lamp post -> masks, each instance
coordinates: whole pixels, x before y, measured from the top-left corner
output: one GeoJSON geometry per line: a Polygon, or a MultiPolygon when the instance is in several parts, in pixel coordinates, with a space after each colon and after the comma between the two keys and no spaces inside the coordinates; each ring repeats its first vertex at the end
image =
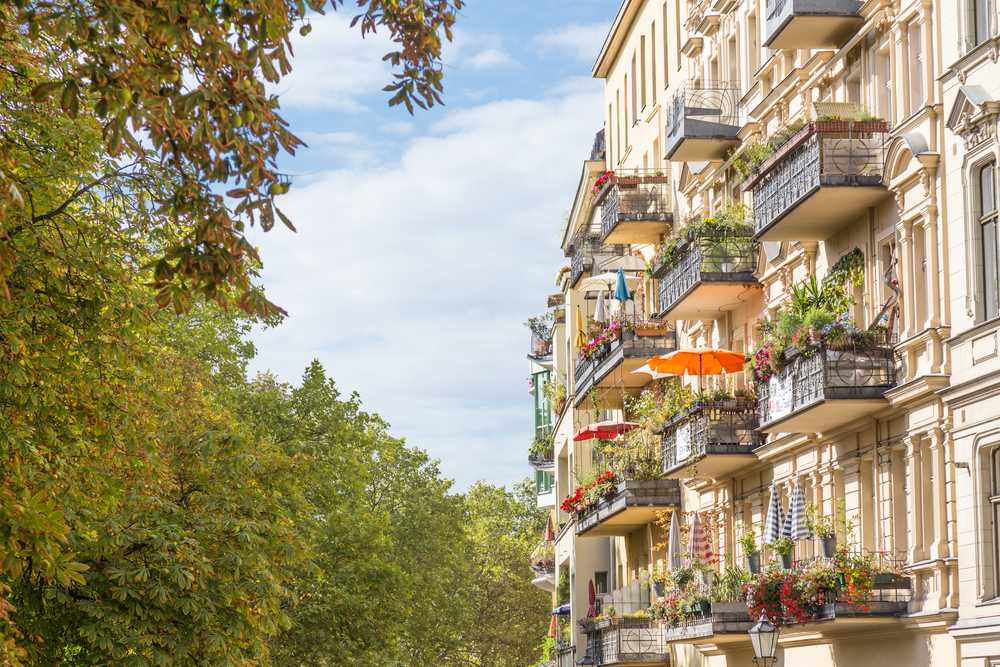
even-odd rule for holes
{"type": "Polygon", "coordinates": [[[585,655],[581,659],[576,662],[576,665],[581,666],[592,666],[596,664],[592,657],[589,654],[589,647],[585,650],[585,655]]]}
{"type": "Polygon", "coordinates": [[[778,639],[780,630],[768,621],[766,615],[762,614],[757,624],[748,631],[755,654],[753,661],[759,667],[773,667],[777,660],[776,655],[778,639]]]}

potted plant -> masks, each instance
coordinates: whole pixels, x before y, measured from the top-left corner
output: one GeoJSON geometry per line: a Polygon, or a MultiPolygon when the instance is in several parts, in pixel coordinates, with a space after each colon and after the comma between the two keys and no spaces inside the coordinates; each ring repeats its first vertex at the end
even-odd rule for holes
{"type": "Polygon", "coordinates": [[[664,335],[667,329],[667,325],[665,323],[654,321],[644,321],[635,324],[635,335],[642,337],[651,337],[655,336],[659,337],[664,335]]]}
{"type": "Polygon", "coordinates": [[[794,541],[789,537],[781,537],[769,544],[770,548],[778,555],[781,568],[787,570],[792,569],[794,562],[792,553],[794,549],[794,541]]]}
{"type": "Polygon", "coordinates": [[[744,529],[739,538],[739,542],[745,557],[747,570],[753,574],[759,574],[761,569],[760,564],[760,552],[756,542],[756,529],[755,524],[747,524],[744,529]]]}
{"type": "Polygon", "coordinates": [[[694,581],[696,573],[695,568],[689,565],[682,567],[673,569],[671,573],[671,577],[674,583],[679,590],[684,591],[694,581]]]}
{"type": "Polygon", "coordinates": [[[671,578],[669,570],[661,566],[657,566],[649,572],[649,581],[653,586],[654,592],[657,597],[664,597],[666,590],[666,584],[671,578]]]}
{"type": "Polygon", "coordinates": [[[845,536],[850,535],[859,516],[847,517],[844,499],[837,499],[834,503],[834,513],[830,515],[823,515],[819,513],[819,507],[814,503],[808,503],[806,507],[807,514],[806,525],[808,529],[816,534],[820,542],[821,552],[824,558],[835,558],[837,551],[837,540],[838,528],[844,532],[845,536]]]}

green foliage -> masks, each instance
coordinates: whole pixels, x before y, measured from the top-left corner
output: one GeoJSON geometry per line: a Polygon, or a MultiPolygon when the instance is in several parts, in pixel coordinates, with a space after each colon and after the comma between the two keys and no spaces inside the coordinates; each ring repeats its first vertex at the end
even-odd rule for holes
{"type": "Polygon", "coordinates": [[[842,534],[846,542],[851,539],[854,528],[860,519],[860,514],[847,517],[845,500],[837,497],[834,501],[834,512],[830,515],[821,515],[819,506],[811,502],[807,504],[806,509],[807,514],[806,525],[809,530],[816,533],[819,538],[827,539],[837,537],[842,534]]]}
{"type": "Polygon", "coordinates": [[[738,539],[743,553],[746,556],[754,555],[759,553],[759,549],[756,540],[756,524],[748,523],[744,527],[738,539]]]}
{"type": "Polygon", "coordinates": [[[569,602],[570,596],[570,581],[568,571],[564,569],[560,571],[556,592],[556,597],[557,601],[560,605],[569,602]]]}
{"type": "MultiPolygon", "coordinates": [[[[255,3],[122,2],[108,7],[105,3],[21,0],[8,6],[0,19],[3,34],[0,117],[8,131],[0,142],[0,211],[39,224],[67,216],[70,208],[106,190],[118,190],[144,212],[138,219],[125,218],[121,227],[105,227],[109,233],[139,233],[149,242],[151,281],[157,290],[156,303],[185,313],[195,297],[237,306],[262,318],[282,312],[252,283],[258,253],[243,234],[248,226],[258,224],[267,231],[279,220],[292,229],[292,223],[275,205],[275,197],[288,191],[289,181],[276,170],[281,152],[293,153],[303,143],[288,130],[277,100],[267,89],[290,72],[290,31],[309,32],[307,12],[341,7],[342,0],[266,1],[255,3]],[[64,163],[73,174],[59,198],[40,202],[38,191],[55,187],[43,172],[64,163]],[[37,151],[23,151],[25,135],[36,134],[42,143],[37,151]],[[60,130],[72,124],[86,125],[86,132],[61,136],[60,130]]],[[[451,40],[451,27],[464,0],[386,2],[376,0],[367,3],[355,19],[363,35],[383,27],[398,48],[384,57],[398,71],[385,90],[394,94],[388,104],[427,107],[440,102],[442,34],[451,40]]],[[[8,280],[20,255],[8,247],[0,260],[0,280],[8,280]]],[[[5,233],[16,232],[22,224],[11,220],[5,233]]]]}
{"type": "Polygon", "coordinates": [[[555,411],[557,410],[559,403],[564,402],[567,397],[567,379],[564,371],[557,371],[556,375],[552,377],[543,384],[542,391],[549,405],[555,411]]]}
{"type": "Polygon", "coordinates": [[[554,453],[554,434],[549,430],[536,432],[528,451],[529,456],[539,458],[551,457],[554,453]]]}
{"type": "Polygon", "coordinates": [[[778,539],[768,544],[768,545],[776,554],[783,555],[790,555],[794,549],[794,541],[789,537],[779,537],[778,539]]]}
{"type": "Polygon", "coordinates": [[[746,568],[734,565],[731,558],[727,553],[725,560],[725,566],[721,574],[715,572],[711,594],[714,602],[743,602],[745,589],[751,580],[751,574],[746,568]]]}

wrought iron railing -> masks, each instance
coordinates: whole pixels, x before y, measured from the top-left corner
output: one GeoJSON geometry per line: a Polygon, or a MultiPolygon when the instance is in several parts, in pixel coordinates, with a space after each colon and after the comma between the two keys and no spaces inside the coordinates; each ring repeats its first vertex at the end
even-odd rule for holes
{"type": "Polygon", "coordinates": [[[739,127],[739,105],[740,97],[739,84],[735,82],[714,82],[686,81],[676,92],[671,100],[667,122],[668,140],[680,140],[683,127],[683,134],[707,138],[719,135],[732,135],[739,127]],[[698,121],[696,125],[685,126],[685,121],[698,121]]]}
{"type": "Polygon", "coordinates": [[[887,336],[879,336],[878,341],[872,344],[848,342],[835,346],[825,343],[802,352],[791,351],[787,366],[758,387],[758,398],[761,426],[815,402],[827,399],[877,399],[896,384],[896,370],[893,348],[887,336]]]}
{"type": "Polygon", "coordinates": [[[612,176],[606,195],[602,193],[602,237],[606,237],[621,221],[667,221],[672,213],[668,176],[651,174],[631,175],[612,176]]]}
{"type": "Polygon", "coordinates": [[[538,470],[549,471],[553,469],[555,465],[554,452],[541,455],[528,454],[528,462],[530,466],[538,470]]]}
{"type": "Polygon", "coordinates": [[[552,344],[551,339],[544,339],[532,334],[529,353],[531,357],[540,358],[550,356],[552,352],[551,347],[552,344]]]}
{"type": "Polygon", "coordinates": [[[687,246],[664,271],[658,286],[658,304],[660,314],[668,312],[693,286],[700,282],[718,282],[751,283],[757,282],[752,272],[757,268],[759,247],[751,237],[752,231],[748,226],[745,234],[737,234],[706,232],[686,241],[687,246]]]}
{"type": "Polygon", "coordinates": [[[642,661],[655,661],[663,659],[664,655],[669,653],[668,645],[664,641],[662,628],[659,622],[642,619],[620,619],[608,627],[587,634],[588,650],[596,665],[610,665],[642,661]]]}
{"type": "Polygon", "coordinates": [[[759,418],[756,403],[741,401],[700,401],[668,424],[662,438],[663,471],[667,472],[684,463],[706,455],[714,447],[724,448],[728,446],[735,453],[742,451],[750,452],[762,444],[762,437],[758,430],[759,418]]]}
{"type": "Polygon", "coordinates": [[[584,272],[592,270],[595,256],[623,256],[627,254],[629,248],[624,244],[603,244],[596,234],[589,232],[585,235],[580,235],[573,242],[574,250],[571,263],[570,287],[574,287],[584,272]]]}
{"type": "Polygon", "coordinates": [[[560,649],[560,651],[557,655],[557,667],[575,667],[574,657],[572,647],[568,647],[564,649],[560,649]]]}
{"type": "Polygon", "coordinates": [[[766,19],[769,20],[782,13],[788,0],[767,0],[766,5],[766,19]]]}
{"type": "Polygon", "coordinates": [[[889,132],[889,126],[883,122],[855,122],[825,121],[808,124],[764,162],[743,182],[742,190],[753,189],[753,200],[755,233],[758,233],[821,186],[876,186],[882,183],[885,148],[889,132]]]}

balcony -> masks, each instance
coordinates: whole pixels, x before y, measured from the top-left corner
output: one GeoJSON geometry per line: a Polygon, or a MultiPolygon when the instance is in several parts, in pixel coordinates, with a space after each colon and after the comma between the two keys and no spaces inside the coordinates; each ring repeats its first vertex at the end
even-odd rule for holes
{"type": "Polygon", "coordinates": [[[551,370],[553,361],[551,340],[539,338],[538,336],[532,334],[529,352],[527,356],[529,360],[547,369],[551,370]]]}
{"type": "Polygon", "coordinates": [[[664,427],[662,440],[663,470],[668,478],[688,478],[721,479],[758,460],[753,451],[762,444],[762,438],[757,430],[759,420],[756,403],[745,401],[699,401],[664,427]]]}
{"type": "Polygon", "coordinates": [[[778,50],[836,48],[856,33],[865,22],[858,12],[864,3],[860,0],[766,0],[765,47],[778,50]]]}
{"type": "Polygon", "coordinates": [[[675,626],[667,626],[664,630],[664,641],[668,644],[706,644],[749,643],[748,631],[758,620],[751,618],[746,604],[742,602],[712,602],[708,611],[686,614],[683,620],[675,626]]]}
{"type": "Polygon", "coordinates": [[[755,170],[740,187],[745,191],[752,188],[755,231],[754,238],[764,241],[825,241],[890,194],[883,182],[884,153],[889,130],[885,122],[824,122],[808,123],[755,170]]]}
{"type": "Polygon", "coordinates": [[[649,619],[605,619],[592,624],[584,623],[582,630],[587,636],[587,645],[590,656],[597,665],[610,665],[627,664],[634,667],[660,665],[670,662],[669,647],[663,638],[662,623],[649,619]]]}
{"type": "Polygon", "coordinates": [[[717,317],[719,312],[732,309],[742,303],[739,295],[746,294],[748,286],[759,284],[753,274],[758,262],[758,243],[751,238],[752,230],[747,226],[746,234],[740,236],[706,232],[685,242],[686,248],[680,249],[676,257],[668,264],[658,268],[658,318],[687,320],[717,317]]]}
{"type": "Polygon", "coordinates": [[[893,347],[882,336],[879,343],[869,346],[849,346],[835,348],[824,343],[803,353],[789,352],[789,362],[779,373],[760,383],[758,393],[760,431],[770,433],[821,433],[842,425],[871,415],[889,406],[883,394],[897,383],[893,347]]]}
{"type": "Polygon", "coordinates": [[[740,87],[734,83],[705,83],[689,81],[678,89],[670,103],[666,143],[666,159],[677,162],[723,160],[729,151],[739,146],[741,142],[737,135],[740,129],[739,114],[740,87]]]}
{"type": "Polygon", "coordinates": [[[670,196],[669,177],[656,172],[648,174],[612,176],[595,196],[593,203],[602,205],[602,241],[606,243],[655,243],[671,229],[673,217],[670,196]]]}
{"type": "Polygon", "coordinates": [[[587,398],[587,391],[594,385],[603,386],[620,385],[626,388],[639,388],[650,382],[651,376],[633,373],[648,362],[653,356],[669,354],[677,349],[676,340],[676,332],[672,330],[664,330],[662,336],[635,336],[629,339],[621,338],[606,343],[600,346],[591,359],[577,361],[574,388],[577,407],[587,398]]]}
{"type": "Polygon", "coordinates": [[[577,535],[590,537],[615,536],[624,536],[656,519],[656,513],[663,510],[680,507],[680,488],[678,480],[628,481],[619,483],[617,493],[600,501],[589,510],[582,513],[577,519],[577,535]]]}
{"type": "Polygon", "coordinates": [[[592,271],[594,266],[595,257],[624,256],[628,254],[627,244],[604,244],[596,234],[588,234],[578,234],[572,243],[573,253],[572,255],[569,288],[575,287],[577,282],[584,273],[592,271]]]}

